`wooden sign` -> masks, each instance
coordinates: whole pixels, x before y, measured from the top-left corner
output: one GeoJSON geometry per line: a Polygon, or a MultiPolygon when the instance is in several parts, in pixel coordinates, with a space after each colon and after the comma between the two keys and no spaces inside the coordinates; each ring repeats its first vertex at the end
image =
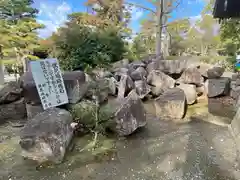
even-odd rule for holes
{"type": "Polygon", "coordinates": [[[65,87],[60,68],[57,59],[46,59],[42,60],[32,61],[30,63],[30,67],[37,89],[38,93],[40,97],[43,108],[45,110],[49,108],[54,107],[68,103],[68,98],[65,87]]]}

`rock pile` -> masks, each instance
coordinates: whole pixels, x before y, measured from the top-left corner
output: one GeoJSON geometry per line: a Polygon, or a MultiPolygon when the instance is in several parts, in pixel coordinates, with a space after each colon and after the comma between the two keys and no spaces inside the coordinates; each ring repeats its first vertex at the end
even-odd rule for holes
{"type": "Polygon", "coordinates": [[[111,69],[108,71],[101,69],[95,69],[91,76],[81,71],[67,72],[63,72],[63,78],[69,100],[69,104],[59,107],[53,108],[43,111],[38,93],[31,73],[27,71],[20,79],[20,83],[10,83],[0,90],[0,122],[4,122],[9,119],[18,119],[27,118],[28,120],[21,132],[21,137],[20,144],[23,150],[23,156],[42,162],[50,160],[56,163],[61,162],[69,144],[73,136],[74,128],[71,123],[76,122],[85,128],[86,132],[99,126],[104,129],[109,129],[120,136],[128,136],[147,123],[145,110],[142,101],[149,99],[154,99],[157,117],[162,120],[168,120],[176,122],[182,122],[188,106],[196,103],[199,96],[206,95],[210,98],[218,97],[224,95],[228,95],[230,91],[230,85],[232,82],[232,94],[235,89],[233,87],[233,81],[227,77],[222,77],[224,70],[223,68],[189,60],[161,60],[155,56],[150,56],[140,61],[130,62],[125,59],[113,64],[111,69]],[[96,112],[98,104],[100,104],[99,112],[96,112]],[[96,114],[97,113],[98,121],[96,124],[96,114]]]}

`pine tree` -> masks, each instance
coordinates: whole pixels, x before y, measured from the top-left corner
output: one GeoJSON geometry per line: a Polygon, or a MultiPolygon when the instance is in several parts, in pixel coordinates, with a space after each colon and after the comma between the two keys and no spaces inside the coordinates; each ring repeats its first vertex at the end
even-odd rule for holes
{"type": "Polygon", "coordinates": [[[26,57],[31,57],[33,50],[38,44],[38,35],[36,30],[44,26],[36,22],[36,18],[38,10],[31,6],[33,2],[32,0],[2,0],[0,3],[0,27],[1,25],[0,34],[0,46],[2,46],[2,52],[3,58],[15,58],[18,65],[23,65],[25,71],[26,70],[25,61],[26,57]]]}

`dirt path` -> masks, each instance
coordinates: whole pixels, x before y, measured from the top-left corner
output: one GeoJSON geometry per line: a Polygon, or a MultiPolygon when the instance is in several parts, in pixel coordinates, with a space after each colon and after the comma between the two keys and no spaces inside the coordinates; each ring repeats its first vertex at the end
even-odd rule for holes
{"type": "Polygon", "coordinates": [[[99,139],[101,143],[95,151],[79,153],[79,147],[82,147],[85,141],[79,139],[73,152],[69,153],[64,163],[58,166],[51,166],[37,170],[34,165],[29,162],[24,161],[19,155],[20,150],[18,144],[18,139],[17,134],[19,129],[15,129],[8,126],[0,128],[1,137],[0,142],[0,179],[7,180],[65,180],[92,180],[167,180],[239,180],[240,176],[239,167],[237,161],[237,153],[233,139],[227,128],[200,121],[196,119],[188,124],[176,125],[158,120],[150,115],[147,126],[128,138],[116,141],[114,139],[103,137],[99,139]]]}

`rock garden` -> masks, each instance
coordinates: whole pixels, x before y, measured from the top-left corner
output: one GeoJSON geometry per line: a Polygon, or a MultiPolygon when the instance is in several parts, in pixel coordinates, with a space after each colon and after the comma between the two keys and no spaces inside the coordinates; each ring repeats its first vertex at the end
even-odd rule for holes
{"type": "MultiPolygon", "coordinates": [[[[54,108],[43,110],[41,103],[31,72],[27,72],[19,78],[19,82],[11,82],[4,85],[0,91],[0,121],[1,125],[0,154],[3,170],[0,174],[6,179],[31,179],[35,171],[26,170],[29,160],[34,161],[34,168],[43,168],[43,176],[38,173],[36,179],[47,179],[50,175],[45,175],[49,167],[58,168],[58,174],[52,175],[53,179],[65,179],[80,177],[87,179],[90,175],[86,175],[86,170],[80,169],[83,162],[90,157],[99,157],[105,163],[104,157],[111,157],[110,160],[122,159],[130,167],[131,162],[123,159],[132,157],[141,158],[140,152],[152,152],[149,142],[155,137],[154,148],[160,143],[169,143],[166,147],[172,146],[168,151],[173,156],[163,155],[169,159],[160,166],[164,168],[171,158],[177,159],[183,157],[180,155],[175,157],[172,151],[185,144],[186,137],[193,136],[196,141],[206,142],[199,139],[203,132],[207,134],[219,131],[221,135],[217,134],[217,139],[225,136],[225,143],[217,148],[229,147],[231,152],[238,144],[234,140],[238,138],[239,130],[238,120],[239,112],[235,116],[239,103],[238,97],[240,93],[240,75],[229,72],[224,72],[224,68],[218,65],[212,65],[190,60],[162,60],[153,56],[149,56],[141,61],[130,62],[126,59],[113,64],[110,69],[96,69],[89,74],[81,71],[63,72],[63,78],[69,100],[69,104],[54,108]],[[21,166],[25,166],[24,175],[20,172],[14,173],[10,170],[16,168],[21,171],[21,166]],[[67,167],[66,163],[70,164],[74,164],[74,171],[66,171],[67,167]],[[22,158],[20,165],[14,166],[14,158],[18,159],[22,158]],[[183,139],[173,139],[169,137],[172,132],[173,138],[182,137],[183,139]],[[112,150],[120,146],[117,150],[118,157],[112,150]],[[133,149],[124,150],[125,145],[133,149]],[[115,155],[105,156],[111,152],[115,155]],[[212,132],[208,132],[207,128],[210,128],[212,132]],[[176,145],[182,141],[183,145],[176,145]],[[134,150],[135,146],[139,146],[137,150],[134,150]],[[217,129],[224,128],[223,132],[217,129]],[[189,130],[193,127],[198,129],[189,130]],[[12,159],[10,164],[6,163],[12,159]],[[68,176],[69,172],[73,176],[68,176]]],[[[97,173],[104,172],[104,176],[92,176],[96,178],[108,179],[106,174],[116,172],[105,164],[98,165],[87,162],[97,173]],[[109,170],[95,170],[101,165],[109,170]]],[[[235,162],[237,154],[230,153],[231,162],[235,162]]],[[[117,174],[125,172],[123,163],[117,174]]],[[[144,174],[143,179],[146,179],[148,173],[138,170],[144,174]]],[[[154,177],[155,173],[148,177],[153,180],[160,176],[154,177]]],[[[158,154],[150,157],[157,161],[158,154]]],[[[171,168],[162,172],[172,172],[171,168]]],[[[216,146],[218,141],[212,139],[216,146]]],[[[138,169],[133,168],[134,175],[138,169]]],[[[160,177],[171,178],[166,175],[160,177]]],[[[124,177],[130,178],[126,173],[124,177]]],[[[159,147],[162,151],[164,146],[159,147]]],[[[193,143],[192,146],[199,146],[193,143]]],[[[209,135],[207,139],[213,137],[209,135]]],[[[193,164],[198,164],[194,160],[193,164]]],[[[225,154],[230,155],[223,150],[225,154]]]]}

